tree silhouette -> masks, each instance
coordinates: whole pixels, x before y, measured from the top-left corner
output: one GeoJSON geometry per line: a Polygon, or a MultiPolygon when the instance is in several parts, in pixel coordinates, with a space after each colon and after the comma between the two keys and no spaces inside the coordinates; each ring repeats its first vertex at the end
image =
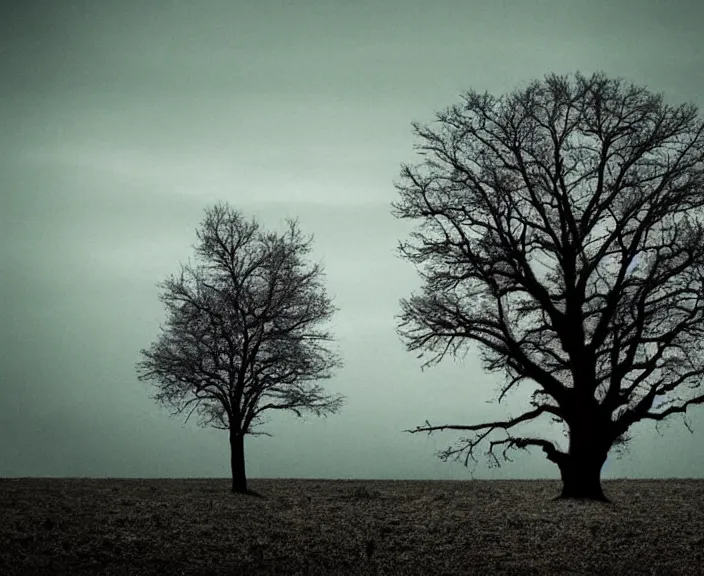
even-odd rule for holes
{"type": "Polygon", "coordinates": [[[306,411],[319,415],[334,413],[342,406],[343,398],[338,395],[327,395],[316,381],[329,378],[333,369],[342,366],[341,358],[329,348],[334,336],[318,326],[330,319],[336,310],[325,291],[321,265],[308,265],[304,259],[311,249],[312,238],[303,238],[296,221],[288,221],[288,230],[281,234],[265,232],[255,220],[245,221],[242,214],[221,203],[208,210],[197,235],[197,265],[182,265],[180,274],[160,283],[160,299],[167,307],[167,320],[158,337],[148,350],[141,350],[142,360],[137,363],[138,379],[153,381],[158,390],[153,399],[175,409],[172,416],[190,409],[186,422],[197,409],[203,424],[230,431],[232,492],[247,492],[244,451],[244,435],[267,434],[258,429],[264,411],[289,410],[300,416],[306,411]]]}
{"type": "Polygon", "coordinates": [[[704,372],[703,323],[704,226],[701,219],[704,202],[704,126],[694,105],[672,106],[646,89],[597,73],[590,77],[549,75],[501,98],[469,91],[460,103],[436,115],[437,126],[413,125],[422,162],[402,168],[394,216],[419,221],[419,226],[399,248],[403,257],[416,265],[424,282],[422,291],[401,302],[399,330],[409,349],[429,357],[423,366],[439,363],[447,354],[466,353],[470,343],[478,343],[485,369],[506,375],[498,400],[516,387],[535,386],[529,409],[505,420],[472,425],[420,426],[410,432],[460,430],[472,433],[440,454],[442,458],[473,459],[478,445],[486,441],[488,458],[497,465],[510,449],[540,448],[559,467],[563,484],[562,496],[605,500],[600,481],[601,468],[611,448],[627,441],[629,428],[641,420],[660,421],[704,401],[701,385],[704,372]],[[549,439],[520,434],[516,429],[543,416],[563,425],[570,442],[566,452],[549,439]]]}

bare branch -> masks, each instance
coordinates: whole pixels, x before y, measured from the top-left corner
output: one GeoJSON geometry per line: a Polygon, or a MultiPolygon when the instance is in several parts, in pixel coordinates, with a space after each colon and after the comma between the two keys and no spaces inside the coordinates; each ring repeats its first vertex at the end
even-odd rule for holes
{"type": "Polygon", "coordinates": [[[536,409],[509,420],[473,425],[448,425],[432,426],[426,422],[426,426],[419,426],[412,430],[404,430],[410,433],[426,432],[430,433],[435,431],[450,430],[475,431],[479,431],[488,429],[492,431],[496,429],[508,429],[519,424],[536,418],[545,413],[551,413],[559,416],[559,412],[552,406],[544,405],[536,409]]]}

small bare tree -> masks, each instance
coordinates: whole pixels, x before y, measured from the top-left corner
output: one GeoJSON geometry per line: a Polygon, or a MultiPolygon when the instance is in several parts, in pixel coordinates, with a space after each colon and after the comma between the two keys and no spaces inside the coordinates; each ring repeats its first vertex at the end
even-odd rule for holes
{"type": "Polygon", "coordinates": [[[704,402],[702,389],[704,320],[704,126],[694,105],[671,106],[645,89],[597,74],[588,79],[578,73],[574,79],[551,75],[503,98],[469,91],[459,104],[437,115],[437,128],[414,124],[423,162],[403,167],[395,216],[420,220],[420,226],[400,248],[403,256],[418,266],[425,283],[422,292],[402,302],[400,333],[410,349],[432,354],[426,365],[441,361],[446,354],[466,351],[468,343],[478,343],[486,369],[507,375],[498,402],[515,386],[536,385],[530,408],[515,417],[488,423],[419,427],[414,431],[459,430],[473,433],[442,453],[440,457],[473,459],[477,445],[487,440],[489,457],[498,465],[497,448],[507,460],[508,449],[538,447],[561,469],[564,497],[604,499],[599,474],[610,449],[627,443],[629,428],[639,421],[661,420],[704,402]],[[517,427],[545,416],[563,425],[569,436],[569,448],[565,453],[549,439],[515,432],[517,427]]]}
{"type": "Polygon", "coordinates": [[[300,416],[306,411],[319,415],[334,413],[342,406],[343,396],[327,395],[317,381],[330,378],[333,369],[342,366],[341,358],[331,350],[332,334],[319,327],[337,311],[323,286],[323,272],[320,265],[306,263],[304,258],[311,250],[312,237],[304,238],[295,221],[288,221],[288,230],[281,234],[265,232],[255,220],[246,221],[240,213],[221,203],[208,210],[197,236],[197,265],[182,265],[180,274],[162,282],[160,298],[167,308],[167,319],[157,339],[148,350],[141,350],[142,359],[137,363],[138,379],[151,381],[157,386],[156,401],[174,409],[173,416],[190,409],[186,421],[196,409],[201,417],[201,424],[228,430],[231,450],[232,492],[247,492],[244,451],[244,435],[267,434],[258,429],[264,411],[289,410],[300,416]]]}

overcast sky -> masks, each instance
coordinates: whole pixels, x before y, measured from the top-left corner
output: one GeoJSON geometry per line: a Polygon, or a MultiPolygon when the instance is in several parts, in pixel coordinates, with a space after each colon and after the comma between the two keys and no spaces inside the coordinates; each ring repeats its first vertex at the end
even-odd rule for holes
{"type": "MultiPolygon", "coordinates": [[[[395,244],[410,228],[389,215],[401,162],[415,162],[410,121],[431,122],[434,112],[458,101],[461,92],[471,88],[501,94],[544,74],[603,71],[649,87],[675,103],[690,101],[704,109],[704,10],[697,1],[526,0],[243,1],[3,1],[0,22],[0,476],[224,477],[229,474],[227,433],[172,418],[151,400],[149,385],[137,381],[134,368],[140,349],[151,344],[164,317],[156,285],[190,257],[204,208],[221,199],[274,228],[288,216],[298,217],[303,231],[315,235],[314,256],[326,269],[329,289],[340,309],[333,325],[346,366],[326,385],[349,398],[341,414],[320,420],[273,413],[267,429],[273,436],[246,440],[249,477],[384,478],[469,478],[461,464],[440,462],[433,454],[453,440],[450,434],[410,435],[401,431],[423,423],[474,423],[518,413],[527,395],[516,394],[504,405],[491,404],[502,377],[483,373],[477,355],[422,372],[414,354],[406,352],[394,329],[399,300],[420,285],[413,267],[395,256],[395,244]]],[[[678,418],[662,426],[638,425],[630,450],[620,460],[610,455],[604,477],[704,477],[704,408],[691,412],[692,437],[678,418]]],[[[558,469],[536,450],[495,471],[480,460],[476,478],[558,477],[558,469]]]]}

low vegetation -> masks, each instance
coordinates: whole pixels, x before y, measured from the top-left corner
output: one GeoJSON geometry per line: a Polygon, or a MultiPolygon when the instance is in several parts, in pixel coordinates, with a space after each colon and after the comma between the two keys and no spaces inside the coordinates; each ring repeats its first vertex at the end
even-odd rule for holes
{"type": "Polygon", "coordinates": [[[7,575],[157,575],[278,575],[393,574],[416,575],[503,574],[659,574],[692,576],[704,573],[704,480],[606,480],[603,489],[613,503],[553,499],[560,491],[559,481],[398,481],[252,480],[253,495],[231,495],[228,480],[5,479],[0,480],[0,574],[7,575]]]}

